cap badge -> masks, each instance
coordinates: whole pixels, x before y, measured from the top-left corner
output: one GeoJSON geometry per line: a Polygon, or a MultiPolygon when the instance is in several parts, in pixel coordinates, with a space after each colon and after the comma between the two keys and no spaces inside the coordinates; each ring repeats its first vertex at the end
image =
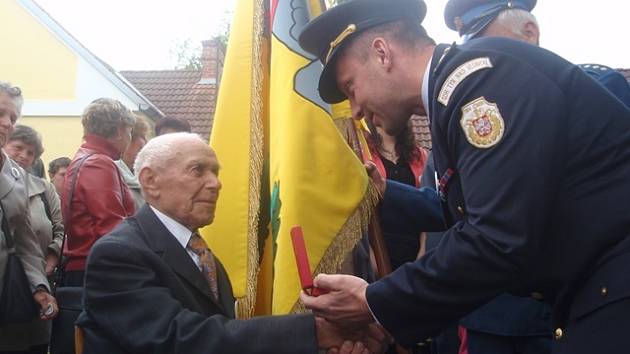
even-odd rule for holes
{"type": "Polygon", "coordinates": [[[356,30],[357,29],[355,24],[350,24],[331,42],[325,59],[325,63],[327,64],[334,49],[340,45],[349,35],[353,34],[356,30]]]}
{"type": "Polygon", "coordinates": [[[502,139],[504,132],[504,121],[496,104],[489,102],[483,97],[480,97],[462,107],[462,116],[460,120],[460,124],[469,143],[478,148],[489,148],[495,145],[502,139]]]}

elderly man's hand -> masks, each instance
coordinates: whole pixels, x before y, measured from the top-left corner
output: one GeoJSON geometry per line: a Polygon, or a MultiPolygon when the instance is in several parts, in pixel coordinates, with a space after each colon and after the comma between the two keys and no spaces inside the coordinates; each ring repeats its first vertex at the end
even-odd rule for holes
{"type": "Polygon", "coordinates": [[[348,327],[356,327],[365,326],[375,321],[368,308],[365,295],[367,286],[367,282],[360,278],[348,275],[334,275],[320,274],[314,280],[314,286],[328,291],[328,293],[317,297],[309,296],[303,292],[299,295],[305,306],[310,309],[318,316],[325,318],[330,321],[348,327]]]}
{"type": "Polygon", "coordinates": [[[391,342],[391,338],[382,327],[376,324],[372,324],[368,326],[354,327],[354,328],[332,323],[320,317],[316,317],[316,323],[318,346],[322,349],[328,349],[327,354],[365,354],[372,353],[379,354],[384,352],[388,347],[391,342]]]}
{"type": "Polygon", "coordinates": [[[371,161],[367,161],[364,165],[367,171],[368,176],[370,177],[377,189],[381,198],[383,197],[386,189],[386,180],[380,172],[375,164],[371,161]]]}

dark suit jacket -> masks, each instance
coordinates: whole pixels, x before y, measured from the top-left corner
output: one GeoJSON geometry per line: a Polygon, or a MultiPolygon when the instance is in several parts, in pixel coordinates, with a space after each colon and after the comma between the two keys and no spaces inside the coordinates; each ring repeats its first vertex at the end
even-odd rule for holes
{"type": "Polygon", "coordinates": [[[76,323],[85,330],[85,353],[288,353],[317,353],[317,348],[313,316],[307,315],[264,317],[248,320],[234,320],[234,302],[229,281],[223,268],[219,265],[218,274],[220,301],[213,301],[209,288],[195,264],[185,250],[146,204],[136,215],[127,219],[95,244],[88,258],[84,298],[84,311],[76,323]]]}

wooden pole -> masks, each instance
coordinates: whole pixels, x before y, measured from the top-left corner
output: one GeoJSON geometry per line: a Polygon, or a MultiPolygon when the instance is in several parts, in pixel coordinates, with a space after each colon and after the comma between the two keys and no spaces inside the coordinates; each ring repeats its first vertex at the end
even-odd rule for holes
{"type": "MultiPolygon", "coordinates": [[[[380,214],[377,207],[373,209],[369,225],[368,232],[369,242],[375,257],[377,269],[377,278],[380,279],[391,273],[392,269],[388,251],[384,239],[380,221],[380,214]]],[[[358,134],[362,134],[362,132],[357,132],[355,124],[351,124],[351,128],[349,129],[350,139],[353,143],[351,145],[362,162],[366,163],[369,158],[369,154],[365,153],[366,146],[361,146],[358,134]]]]}

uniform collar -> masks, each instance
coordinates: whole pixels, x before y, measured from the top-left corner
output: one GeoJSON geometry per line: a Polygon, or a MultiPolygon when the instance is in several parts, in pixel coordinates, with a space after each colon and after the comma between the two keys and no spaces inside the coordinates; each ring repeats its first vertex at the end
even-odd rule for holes
{"type": "Polygon", "coordinates": [[[172,218],[150,205],[148,205],[162,223],[184,249],[186,248],[191,237],[193,232],[172,218]]]}

